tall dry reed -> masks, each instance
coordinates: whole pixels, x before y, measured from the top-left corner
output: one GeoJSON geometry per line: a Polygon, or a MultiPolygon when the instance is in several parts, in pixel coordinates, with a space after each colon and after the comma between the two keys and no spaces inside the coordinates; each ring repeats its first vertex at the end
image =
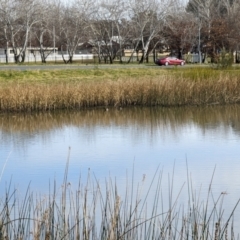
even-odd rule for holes
{"type": "Polygon", "coordinates": [[[23,199],[16,190],[11,191],[10,185],[6,190],[5,196],[0,197],[0,240],[6,239],[11,240],[21,239],[28,240],[47,240],[79,239],[87,240],[104,239],[109,240],[126,239],[137,240],[158,239],[169,240],[182,239],[211,240],[234,239],[234,227],[233,215],[239,202],[237,202],[229,216],[225,220],[223,206],[224,192],[215,198],[212,191],[212,180],[210,181],[207,198],[203,200],[196,196],[190,175],[187,170],[188,201],[183,205],[178,203],[179,198],[185,185],[176,191],[174,189],[174,181],[175,169],[168,178],[168,203],[163,203],[165,198],[162,187],[163,177],[163,172],[157,169],[146,191],[142,191],[145,183],[145,175],[139,184],[135,185],[134,173],[133,169],[130,181],[127,177],[125,192],[120,195],[117,182],[110,178],[105,184],[105,188],[99,182],[89,171],[89,173],[85,184],[82,184],[80,177],[78,186],[75,191],[68,181],[68,160],[62,186],[58,188],[56,182],[49,186],[49,192],[48,196],[42,197],[35,195],[29,187],[23,199]],[[231,227],[231,231],[227,230],[231,227]]]}
{"type": "Polygon", "coordinates": [[[42,111],[58,109],[78,109],[101,106],[128,106],[132,105],[149,106],[173,106],[196,105],[227,104],[240,103],[240,77],[236,76],[231,77],[225,74],[217,76],[219,78],[211,77],[204,79],[198,78],[194,80],[190,79],[185,76],[165,75],[159,76],[143,77],[123,79],[122,78],[113,80],[109,79],[94,81],[83,81],[48,83],[17,83],[0,84],[0,111],[42,111]]]}

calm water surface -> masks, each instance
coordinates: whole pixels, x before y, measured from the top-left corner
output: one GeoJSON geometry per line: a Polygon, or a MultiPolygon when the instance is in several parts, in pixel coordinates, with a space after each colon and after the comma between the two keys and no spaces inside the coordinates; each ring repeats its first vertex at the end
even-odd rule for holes
{"type": "Polygon", "coordinates": [[[169,183],[173,177],[174,198],[184,185],[179,201],[187,201],[187,183],[191,182],[195,193],[204,200],[213,175],[212,191],[215,199],[222,193],[225,193],[226,211],[229,213],[240,196],[240,105],[233,106],[224,106],[185,108],[129,108],[120,110],[110,108],[107,112],[102,109],[72,112],[61,112],[20,115],[21,114],[0,115],[0,150],[1,196],[10,182],[19,190],[24,192],[30,182],[31,189],[39,193],[48,194],[49,182],[55,181],[61,185],[67,160],[70,160],[68,180],[73,186],[77,186],[79,179],[85,182],[89,173],[101,183],[110,178],[117,182],[120,192],[125,190],[126,182],[133,178],[135,185],[144,178],[147,186],[151,181],[157,169],[163,174],[162,187],[164,193],[169,192],[169,183]],[[187,181],[187,169],[189,177],[187,181]]]}

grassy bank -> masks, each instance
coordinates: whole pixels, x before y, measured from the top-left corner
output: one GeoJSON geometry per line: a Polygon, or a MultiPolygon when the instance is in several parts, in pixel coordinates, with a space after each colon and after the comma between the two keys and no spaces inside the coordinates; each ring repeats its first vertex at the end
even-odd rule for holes
{"type": "Polygon", "coordinates": [[[59,109],[78,109],[92,107],[101,107],[137,105],[146,106],[154,105],[167,106],[200,105],[240,103],[240,73],[239,69],[224,70],[216,70],[209,68],[179,68],[163,69],[159,68],[139,69],[100,69],[96,67],[95,69],[77,70],[33,71],[4,71],[0,72],[0,111],[36,111],[59,109]]]}
{"type": "Polygon", "coordinates": [[[156,171],[145,191],[141,192],[146,181],[144,175],[141,182],[135,188],[134,179],[134,170],[132,173],[132,178],[126,181],[126,187],[121,196],[118,186],[117,180],[114,181],[110,178],[105,181],[105,186],[100,185],[99,181],[89,172],[86,184],[82,184],[81,177],[79,181],[78,189],[74,189],[68,181],[67,176],[67,166],[63,182],[60,188],[55,182],[49,185],[49,196],[42,197],[33,192],[29,188],[24,196],[20,194],[17,190],[11,191],[10,185],[6,189],[6,195],[0,199],[0,240],[6,239],[11,240],[21,239],[28,240],[67,240],[72,239],[81,240],[95,240],[99,239],[110,240],[118,240],[122,239],[141,240],[160,239],[165,240],[185,239],[204,240],[220,240],[235,239],[235,225],[233,216],[239,201],[232,207],[232,211],[227,216],[224,212],[224,198],[227,193],[221,192],[218,197],[213,195],[212,188],[212,179],[208,187],[208,192],[205,199],[201,199],[198,190],[193,187],[190,174],[187,174],[187,184],[183,184],[181,189],[174,189],[174,172],[168,176],[168,190],[167,197],[163,195],[162,187],[164,180],[162,171],[156,171]],[[179,200],[182,193],[183,188],[188,188],[188,194],[186,204],[179,204],[179,200]],[[165,203],[163,199],[169,199],[165,203]],[[152,198],[149,199],[150,194],[152,198]]]}

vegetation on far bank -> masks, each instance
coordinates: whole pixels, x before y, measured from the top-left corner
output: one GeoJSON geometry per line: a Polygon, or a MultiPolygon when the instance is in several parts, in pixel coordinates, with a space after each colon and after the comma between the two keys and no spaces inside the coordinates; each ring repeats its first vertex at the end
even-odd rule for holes
{"type": "Polygon", "coordinates": [[[200,67],[182,68],[178,67],[170,68],[115,68],[104,69],[96,67],[92,69],[52,70],[20,71],[7,70],[5,71],[0,71],[0,111],[42,111],[58,109],[79,109],[91,107],[101,107],[138,105],[143,106],[173,106],[196,105],[225,104],[240,103],[240,68],[231,68],[223,70],[218,70],[208,67],[200,67]]]}

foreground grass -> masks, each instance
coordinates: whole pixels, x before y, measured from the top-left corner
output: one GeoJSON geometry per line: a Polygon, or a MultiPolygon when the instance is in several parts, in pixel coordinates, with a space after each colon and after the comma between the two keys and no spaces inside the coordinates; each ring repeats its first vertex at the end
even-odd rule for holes
{"type": "Polygon", "coordinates": [[[0,111],[36,111],[59,109],[77,109],[101,106],[126,106],[131,105],[152,106],[156,105],[165,106],[202,105],[240,103],[240,69],[220,70],[216,70],[209,68],[183,68],[163,69],[159,68],[139,69],[135,68],[129,69],[100,69],[96,67],[95,69],[78,70],[30,71],[0,71],[0,111]]]}
{"type": "Polygon", "coordinates": [[[239,201],[233,206],[232,211],[225,219],[223,203],[224,197],[226,193],[222,193],[218,196],[213,196],[212,189],[212,181],[210,182],[206,199],[201,199],[193,188],[190,175],[187,177],[188,198],[186,205],[177,204],[183,187],[177,190],[177,194],[173,191],[174,179],[174,170],[173,177],[168,179],[168,197],[163,196],[162,187],[162,171],[157,170],[143,196],[141,195],[142,187],[145,181],[145,176],[135,189],[134,185],[134,171],[132,174],[132,179],[126,183],[125,193],[121,196],[117,184],[112,179],[106,180],[105,188],[102,188],[97,180],[91,177],[91,173],[89,172],[87,183],[83,186],[80,178],[78,187],[75,191],[68,181],[67,176],[68,164],[60,191],[55,182],[49,189],[49,196],[45,197],[40,197],[35,195],[28,189],[23,199],[19,197],[17,190],[11,192],[10,186],[7,188],[5,197],[0,198],[0,240],[6,239],[11,240],[22,239],[26,240],[30,239],[39,240],[54,239],[58,240],[63,239],[67,240],[72,239],[95,240],[99,239],[114,240],[126,239],[137,240],[159,239],[168,240],[182,239],[209,240],[235,239],[235,231],[233,215],[239,201]],[[169,199],[167,203],[162,199],[169,199]],[[152,199],[148,199],[151,194],[152,199]]]}

